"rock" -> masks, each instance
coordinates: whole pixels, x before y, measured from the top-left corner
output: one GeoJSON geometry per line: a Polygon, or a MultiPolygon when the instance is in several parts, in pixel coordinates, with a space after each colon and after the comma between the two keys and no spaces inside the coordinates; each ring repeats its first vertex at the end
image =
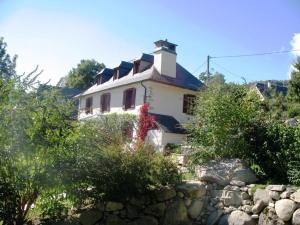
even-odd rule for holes
{"type": "Polygon", "coordinates": [[[250,216],[252,217],[251,218],[256,220],[259,219],[259,215],[255,214],[254,214],[250,216]]]}
{"type": "Polygon", "coordinates": [[[237,180],[231,180],[230,183],[231,185],[236,186],[242,187],[246,185],[245,182],[237,180]]]}
{"type": "Polygon", "coordinates": [[[82,225],[92,225],[96,223],[98,221],[102,219],[103,215],[103,211],[102,211],[95,209],[90,209],[85,211],[80,214],[79,219],[82,225]]]}
{"type": "Polygon", "coordinates": [[[237,206],[237,207],[241,205],[242,205],[242,201],[241,196],[239,191],[228,191],[224,190],[222,195],[221,198],[222,202],[223,200],[224,205],[229,206],[237,206]]]}
{"type": "Polygon", "coordinates": [[[138,198],[137,197],[133,197],[129,200],[130,204],[136,206],[140,207],[144,205],[146,201],[145,197],[143,196],[142,196],[138,198]]]}
{"type": "Polygon", "coordinates": [[[159,217],[163,216],[166,208],[165,203],[156,203],[158,204],[149,205],[144,211],[144,213],[150,215],[154,216],[159,217]]]}
{"type": "Polygon", "coordinates": [[[206,225],[215,225],[219,219],[223,214],[223,211],[221,210],[217,210],[215,211],[208,216],[210,217],[208,217],[206,225]]]}
{"type": "Polygon", "coordinates": [[[299,188],[296,192],[290,195],[290,199],[294,200],[295,202],[300,203],[300,190],[299,188]]]}
{"type": "Polygon", "coordinates": [[[203,206],[203,201],[201,200],[196,200],[192,201],[192,202],[188,209],[188,215],[193,219],[197,218],[200,214],[202,210],[203,206]]]}
{"type": "Polygon", "coordinates": [[[295,118],[289,118],[291,119],[287,119],[285,122],[286,125],[290,127],[296,127],[298,124],[298,120],[295,118]]]}
{"type": "Polygon", "coordinates": [[[250,199],[250,198],[249,194],[245,192],[241,192],[241,199],[244,200],[250,199]]]}
{"type": "Polygon", "coordinates": [[[223,215],[220,219],[218,223],[218,225],[229,225],[228,220],[229,215],[228,214],[224,214],[226,215],[223,215]]]}
{"type": "Polygon", "coordinates": [[[252,201],[250,200],[242,200],[242,205],[252,205],[252,201]]]}
{"type": "Polygon", "coordinates": [[[203,197],[206,193],[206,189],[204,184],[198,181],[188,181],[188,182],[181,184],[176,187],[177,190],[184,193],[187,197],[192,198],[198,198],[203,197]]]}
{"type": "Polygon", "coordinates": [[[258,214],[259,213],[267,206],[262,200],[258,200],[254,206],[252,207],[252,211],[254,214],[258,214]]]}
{"type": "Polygon", "coordinates": [[[280,198],[284,199],[289,198],[290,198],[290,197],[292,193],[293,192],[287,191],[285,191],[281,193],[280,198]]]}
{"type": "Polygon", "coordinates": [[[265,208],[263,212],[261,212],[259,218],[258,225],[287,225],[287,223],[283,221],[279,218],[278,217],[275,211],[275,209],[271,209],[265,208]]]}
{"type": "Polygon", "coordinates": [[[283,192],[286,188],[286,186],[284,185],[269,185],[265,188],[268,190],[272,191],[283,192]]]}
{"type": "Polygon", "coordinates": [[[174,202],[167,208],[163,222],[164,225],[180,225],[186,223],[190,222],[189,221],[186,207],[185,206],[184,201],[180,199],[181,200],[177,200],[174,202]]]}
{"type": "Polygon", "coordinates": [[[290,220],[293,214],[296,207],[296,206],[295,202],[289,199],[281,199],[275,203],[275,210],[278,217],[284,221],[286,221],[290,220]]]}
{"type": "Polygon", "coordinates": [[[276,201],[280,199],[280,196],[279,192],[275,191],[269,191],[269,194],[270,198],[276,201]]]}
{"type": "Polygon", "coordinates": [[[168,200],[176,196],[176,192],[173,188],[167,187],[165,187],[161,189],[156,191],[155,194],[157,200],[162,202],[163,201],[168,200]]]}
{"type": "Polygon", "coordinates": [[[123,209],[123,204],[118,202],[116,202],[108,201],[105,208],[106,211],[117,211],[123,209]]]}
{"type": "Polygon", "coordinates": [[[190,206],[192,201],[190,200],[192,199],[186,198],[184,201],[186,206],[188,206],[186,207],[190,206]]]}
{"type": "Polygon", "coordinates": [[[109,215],[109,216],[106,220],[105,225],[126,225],[125,221],[124,221],[115,215],[109,215]]]}
{"type": "Polygon", "coordinates": [[[129,219],[133,219],[138,217],[138,211],[139,213],[138,207],[128,204],[126,208],[126,214],[129,219]]]}
{"type": "Polygon", "coordinates": [[[185,195],[181,192],[177,192],[178,197],[183,198],[184,196],[185,195]]]}
{"type": "Polygon", "coordinates": [[[257,189],[254,194],[253,200],[254,202],[255,203],[260,200],[262,200],[267,206],[270,201],[271,201],[271,197],[269,195],[268,191],[263,189],[257,189]]]}
{"type": "Polygon", "coordinates": [[[195,171],[197,176],[201,181],[205,181],[218,184],[224,186],[230,183],[231,180],[240,181],[247,183],[254,183],[257,179],[252,171],[243,164],[241,160],[237,159],[224,159],[220,161],[212,161],[203,166],[198,166],[195,171]]]}
{"type": "Polygon", "coordinates": [[[132,223],[130,224],[135,225],[158,225],[158,221],[153,217],[147,216],[143,216],[139,218],[132,223]]]}
{"type": "Polygon", "coordinates": [[[239,210],[236,210],[231,213],[228,218],[228,225],[254,225],[256,224],[255,220],[251,218],[251,216],[244,212],[239,210]]]}
{"type": "Polygon", "coordinates": [[[292,224],[295,225],[300,225],[300,209],[298,209],[293,213],[292,220],[292,224]]]}
{"type": "Polygon", "coordinates": [[[252,206],[248,205],[243,205],[241,209],[243,211],[247,213],[251,213],[252,211],[252,206]]]}

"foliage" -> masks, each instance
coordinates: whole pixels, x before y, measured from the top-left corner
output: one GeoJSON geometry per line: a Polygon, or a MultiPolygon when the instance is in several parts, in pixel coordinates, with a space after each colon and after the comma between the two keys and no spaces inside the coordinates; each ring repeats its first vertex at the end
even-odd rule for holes
{"type": "Polygon", "coordinates": [[[149,116],[148,110],[149,112],[149,105],[148,103],[144,103],[141,107],[139,113],[138,123],[137,134],[137,139],[143,142],[145,139],[147,135],[149,129],[153,128],[156,126],[155,123],[155,117],[150,115],[149,116]]]}
{"type": "Polygon", "coordinates": [[[213,155],[221,157],[229,157],[227,156],[244,158],[244,152],[240,150],[243,149],[246,144],[243,136],[243,132],[251,121],[258,117],[259,109],[259,102],[256,95],[248,90],[245,86],[241,86],[232,84],[226,84],[218,86],[210,87],[200,93],[197,101],[197,105],[195,111],[195,117],[193,122],[187,125],[190,134],[188,139],[193,146],[209,149],[207,151],[208,155],[213,155]]]}
{"type": "Polygon", "coordinates": [[[293,102],[300,103],[300,59],[299,57],[297,61],[294,65],[294,70],[291,74],[291,78],[288,85],[288,96],[290,101],[293,102]]]}
{"type": "Polygon", "coordinates": [[[167,143],[165,146],[164,153],[167,155],[171,153],[175,153],[180,154],[180,146],[176,144],[172,143],[167,143]]]}
{"type": "Polygon", "coordinates": [[[7,45],[4,41],[4,37],[0,37],[0,78],[3,79],[9,79],[15,76],[16,74],[15,68],[16,66],[16,62],[17,56],[15,56],[11,57],[7,52],[6,49],[7,45]]]}
{"type": "Polygon", "coordinates": [[[207,76],[206,72],[204,72],[199,75],[199,79],[205,83],[205,85],[210,86],[217,85],[221,85],[225,83],[225,79],[224,75],[218,72],[215,73],[211,75],[207,76]]]}
{"type": "Polygon", "coordinates": [[[67,87],[80,89],[84,90],[92,86],[94,83],[95,76],[105,67],[103,63],[99,63],[93,59],[92,60],[88,60],[82,59],[75,69],[74,67],[71,71],[70,71],[65,79],[65,83],[67,87]]]}
{"type": "Polygon", "coordinates": [[[87,199],[93,200],[106,199],[118,200],[143,193],[147,192],[152,188],[164,185],[170,185],[180,181],[180,175],[175,164],[154,151],[150,146],[139,145],[137,149],[131,150],[124,150],[124,143],[118,142],[114,144],[95,140],[104,139],[100,137],[102,133],[98,133],[98,129],[99,125],[89,127],[89,129],[85,129],[85,125],[79,129],[80,136],[74,137],[74,142],[73,151],[64,157],[61,157],[60,170],[64,172],[66,182],[72,183],[68,190],[74,197],[74,201],[83,201],[87,199]],[[83,140],[88,136],[87,140],[83,140]]]}
{"type": "Polygon", "coordinates": [[[288,127],[281,121],[282,117],[274,108],[280,109],[276,102],[271,103],[267,101],[262,102],[254,95],[255,93],[240,85],[224,84],[226,85],[211,87],[199,94],[196,110],[195,120],[186,127],[190,130],[189,141],[196,149],[192,157],[192,165],[204,163],[212,159],[218,159],[226,157],[235,157],[240,158],[249,164],[262,179],[272,180],[274,182],[280,182],[285,183],[289,182],[296,183],[300,180],[299,174],[295,168],[295,163],[300,162],[300,127],[288,127]]]}

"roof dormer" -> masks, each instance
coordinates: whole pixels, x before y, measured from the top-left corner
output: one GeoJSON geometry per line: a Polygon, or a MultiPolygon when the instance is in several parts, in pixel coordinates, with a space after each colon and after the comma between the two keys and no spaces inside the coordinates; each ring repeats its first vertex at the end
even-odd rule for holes
{"type": "Polygon", "coordinates": [[[113,70],[108,68],[105,68],[101,70],[96,76],[96,81],[97,85],[99,85],[104,83],[108,81],[113,75],[113,70]]]}

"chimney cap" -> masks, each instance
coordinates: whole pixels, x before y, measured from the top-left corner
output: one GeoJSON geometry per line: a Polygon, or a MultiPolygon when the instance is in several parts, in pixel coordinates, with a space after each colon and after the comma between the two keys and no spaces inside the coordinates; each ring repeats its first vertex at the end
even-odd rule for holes
{"type": "Polygon", "coordinates": [[[176,47],[177,45],[173,43],[167,41],[169,40],[166,39],[164,40],[159,40],[155,42],[154,43],[156,47],[157,48],[161,48],[159,47],[165,48],[172,51],[176,52],[176,47]]]}

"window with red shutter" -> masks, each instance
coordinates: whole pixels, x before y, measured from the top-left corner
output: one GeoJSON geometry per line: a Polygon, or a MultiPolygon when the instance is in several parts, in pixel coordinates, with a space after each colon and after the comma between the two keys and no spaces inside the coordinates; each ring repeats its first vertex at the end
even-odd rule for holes
{"type": "Polygon", "coordinates": [[[92,97],[88,97],[87,99],[86,97],[85,112],[87,114],[92,114],[93,110],[92,112],[93,108],[92,109],[93,102],[93,98],[92,97]]]}
{"type": "Polygon", "coordinates": [[[196,101],[196,97],[195,95],[185,94],[183,100],[183,113],[190,114],[188,115],[192,115],[194,114],[194,110],[196,101]]]}
{"type": "Polygon", "coordinates": [[[102,94],[100,100],[101,113],[102,112],[109,112],[110,110],[110,93],[104,93],[106,94],[102,94]]]}
{"type": "Polygon", "coordinates": [[[123,92],[123,106],[124,110],[133,109],[135,108],[136,89],[135,88],[131,88],[126,90],[123,92]]]}

